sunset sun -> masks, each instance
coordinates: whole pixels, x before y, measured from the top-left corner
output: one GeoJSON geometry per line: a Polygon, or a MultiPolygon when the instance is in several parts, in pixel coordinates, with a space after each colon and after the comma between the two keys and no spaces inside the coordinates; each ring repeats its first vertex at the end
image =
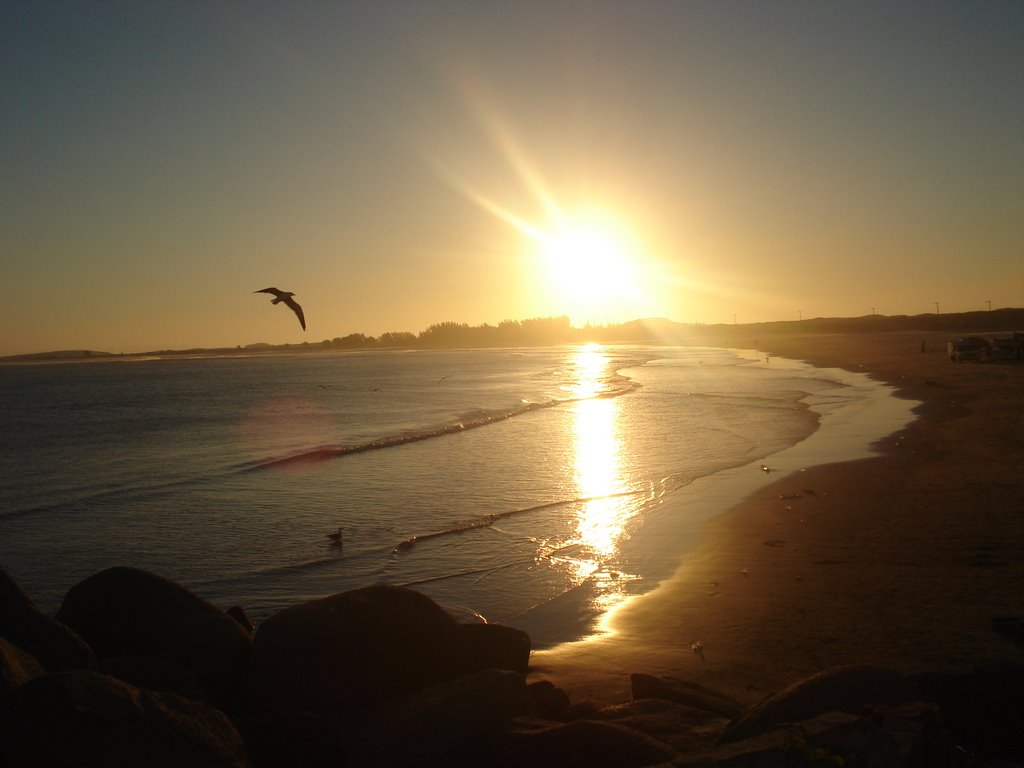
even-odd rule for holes
{"type": "Polygon", "coordinates": [[[616,315],[633,305],[639,294],[636,256],[624,232],[607,217],[567,222],[556,230],[545,233],[539,240],[551,293],[565,304],[570,313],[595,322],[616,315]]]}
{"type": "Polygon", "coordinates": [[[618,294],[632,279],[628,256],[616,239],[607,233],[591,229],[569,229],[545,242],[545,251],[552,277],[560,289],[573,298],[607,298],[618,294]]]}

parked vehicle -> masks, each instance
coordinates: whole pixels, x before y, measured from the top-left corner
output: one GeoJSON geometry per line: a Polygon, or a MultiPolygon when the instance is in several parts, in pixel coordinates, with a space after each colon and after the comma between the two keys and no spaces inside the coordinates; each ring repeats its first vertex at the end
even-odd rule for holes
{"type": "Polygon", "coordinates": [[[1014,332],[1011,336],[999,337],[980,337],[976,336],[964,337],[947,343],[947,347],[950,360],[957,362],[966,361],[981,361],[1021,359],[1024,355],[1024,332],[1014,332]]]}
{"type": "Polygon", "coordinates": [[[950,360],[955,362],[972,361],[977,361],[988,358],[988,348],[984,341],[978,338],[973,337],[969,338],[963,338],[948,342],[947,347],[950,360]]]}

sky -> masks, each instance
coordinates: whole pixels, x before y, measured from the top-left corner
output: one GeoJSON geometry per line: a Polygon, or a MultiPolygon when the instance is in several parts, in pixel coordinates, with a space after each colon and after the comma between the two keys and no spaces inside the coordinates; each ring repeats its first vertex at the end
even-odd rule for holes
{"type": "Polygon", "coordinates": [[[1024,305],[1024,3],[1008,0],[900,2],[609,1],[221,2],[4,2],[0,4],[0,355],[67,349],[117,352],[320,341],[354,333],[419,332],[438,322],[496,325],[503,320],[568,315],[575,326],[663,316],[682,323],[745,323],[818,317],[965,311],[1024,305]],[[293,292],[306,313],[308,332],[285,307],[254,291],[271,286],[293,292]]]}

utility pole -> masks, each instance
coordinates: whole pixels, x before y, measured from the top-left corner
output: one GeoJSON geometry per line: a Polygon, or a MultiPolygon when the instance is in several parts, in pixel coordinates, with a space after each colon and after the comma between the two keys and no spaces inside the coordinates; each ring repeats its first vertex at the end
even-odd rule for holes
{"type": "Polygon", "coordinates": [[[991,311],[991,301],[989,300],[986,302],[988,306],[988,311],[991,311]]]}
{"type": "Polygon", "coordinates": [[[939,302],[935,302],[936,312],[937,315],[940,314],[939,307],[939,302]]]}
{"type": "Polygon", "coordinates": [[[798,320],[801,321],[802,321],[802,310],[798,310],[798,320]]]}

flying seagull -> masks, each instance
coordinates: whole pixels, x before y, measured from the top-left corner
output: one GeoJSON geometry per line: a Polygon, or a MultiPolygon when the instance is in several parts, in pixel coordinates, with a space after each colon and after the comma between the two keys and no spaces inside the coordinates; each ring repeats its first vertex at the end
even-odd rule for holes
{"type": "Polygon", "coordinates": [[[303,329],[306,330],[306,326],[303,311],[300,305],[292,298],[295,294],[291,292],[282,291],[274,287],[254,291],[254,293],[266,293],[271,294],[276,298],[273,298],[271,303],[275,305],[279,303],[284,302],[296,315],[303,329]]]}

